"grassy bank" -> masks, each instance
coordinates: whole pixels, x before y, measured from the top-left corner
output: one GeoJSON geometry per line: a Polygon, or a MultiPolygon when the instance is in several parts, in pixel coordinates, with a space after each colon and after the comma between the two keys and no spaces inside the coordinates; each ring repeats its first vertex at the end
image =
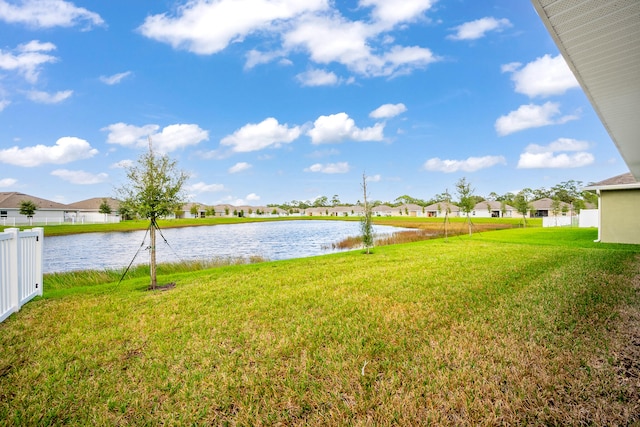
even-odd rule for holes
{"type": "Polygon", "coordinates": [[[88,283],[81,279],[45,284],[45,294],[0,325],[0,419],[8,424],[135,425],[229,424],[234,425],[364,425],[627,424],[640,421],[637,351],[630,343],[637,342],[640,313],[640,246],[594,244],[596,230],[538,228],[485,232],[478,235],[379,247],[369,256],[357,251],[303,259],[245,265],[227,265],[204,271],[168,272],[161,282],[176,282],[176,288],[161,292],[146,292],[147,278],[133,278],[118,285],[109,278],[88,283]]]}

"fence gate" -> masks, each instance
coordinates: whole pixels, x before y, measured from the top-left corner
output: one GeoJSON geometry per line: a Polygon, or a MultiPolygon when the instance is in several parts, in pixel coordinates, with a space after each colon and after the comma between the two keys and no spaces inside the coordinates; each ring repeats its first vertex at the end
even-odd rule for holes
{"type": "Polygon", "coordinates": [[[30,230],[20,231],[16,228],[9,228],[0,234],[0,323],[13,313],[17,311],[26,303],[36,296],[41,296],[43,292],[43,248],[44,232],[43,228],[34,228],[30,230]]]}

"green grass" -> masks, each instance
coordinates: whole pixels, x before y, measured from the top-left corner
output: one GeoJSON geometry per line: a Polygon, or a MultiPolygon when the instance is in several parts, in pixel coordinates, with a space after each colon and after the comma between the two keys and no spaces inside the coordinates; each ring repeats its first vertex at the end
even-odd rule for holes
{"type": "Polygon", "coordinates": [[[477,233],[472,236],[377,247],[371,256],[356,251],[310,258],[243,265],[224,265],[200,272],[177,269],[164,273],[159,283],[175,282],[178,286],[168,291],[145,292],[149,280],[140,274],[117,285],[116,278],[62,277],[44,279],[45,293],[0,325],[0,421],[8,425],[434,425],[584,425],[626,425],[639,421],[638,387],[624,375],[631,369],[624,363],[629,353],[629,319],[640,316],[640,246],[594,244],[596,230],[530,228],[477,233]]]}

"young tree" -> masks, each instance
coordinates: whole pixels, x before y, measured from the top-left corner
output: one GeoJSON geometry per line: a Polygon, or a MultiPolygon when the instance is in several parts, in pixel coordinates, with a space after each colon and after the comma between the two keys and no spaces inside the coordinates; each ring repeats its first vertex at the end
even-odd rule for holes
{"type": "Polygon", "coordinates": [[[522,214],[523,218],[523,227],[526,227],[526,216],[530,209],[531,209],[530,200],[532,193],[530,189],[526,188],[519,192],[515,197],[513,202],[516,209],[518,213],[522,214]]]}
{"type": "Polygon", "coordinates": [[[29,224],[32,225],[32,219],[37,209],[37,207],[33,201],[29,200],[22,200],[20,203],[19,213],[26,216],[29,220],[29,224]]]}
{"type": "Polygon", "coordinates": [[[148,288],[155,289],[157,285],[156,270],[156,231],[158,218],[171,214],[179,207],[185,203],[183,191],[183,186],[188,178],[186,172],[176,170],[176,161],[172,160],[166,155],[159,156],[153,150],[149,140],[149,151],[140,156],[135,164],[126,169],[128,183],[118,190],[125,205],[129,207],[142,218],[150,219],[150,276],[151,282],[148,288]]]}
{"type": "Polygon", "coordinates": [[[469,182],[463,177],[456,183],[456,187],[459,197],[459,206],[461,211],[466,214],[469,232],[469,236],[473,235],[472,234],[472,225],[470,215],[475,205],[476,199],[473,194],[474,190],[469,182]]]}
{"type": "MultiPolygon", "coordinates": [[[[444,211],[445,215],[444,217],[444,221],[445,241],[448,241],[448,234],[449,216],[451,212],[451,195],[446,188],[445,192],[440,195],[441,198],[444,203],[444,211]]],[[[443,209],[439,201],[437,209],[439,214],[442,213],[443,209]]]]}
{"type": "Polygon", "coordinates": [[[119,205],[118,212],[123,220],[130,220],[134,218],[135,218],[136,214],[135,210],[130,204],[125,201],[121,201],[119,205]]]}
{"type": "Polygon", "coordinates": [[[369,196],[367,188],[366,176],[363,172],[361,188],[362,187],[364,200],[363,207],[364,212],[361,221],[361,228],[363,243],[367,254],[370,254],[370,248],[372,248],[374,243],[373,229],[372,222],[372,208],[368,201],[369,196]]]}
{"type": "Polygon", "coordinates": [[[198,217],[199,210],[199,206],[196,204],[192,204],[192,205],[190,208],[190,212],[193,217],[196,218],[198,217]]]}
{"type": "Polygon", "coordinates": [[[107,215],[111,214],[112,212],[111,206],[108,203],[106,199],[102,199],[102,201],[99,207],[99,213],[104,214],[105,218],[105,224],[107,221],[107,215]]]}

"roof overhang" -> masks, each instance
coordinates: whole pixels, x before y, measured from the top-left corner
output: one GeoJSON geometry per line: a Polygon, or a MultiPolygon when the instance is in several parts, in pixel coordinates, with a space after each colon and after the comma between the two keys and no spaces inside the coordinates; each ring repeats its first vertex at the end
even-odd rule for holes
{"type": "Polygon", "coordinates": [[[613,190],[633,190],[640,189],[640,183],[634,183],[630,184],[606,185],[594,185],[588,186],[583,189],[585,191],[595,191],[602,190],[606,191],[613,190]]]}
{"type": "Polygon", "coordinates": [[[634,177],[640,181],[640,0],[532,0],[534,7],[584,91],[634,177]]]}

